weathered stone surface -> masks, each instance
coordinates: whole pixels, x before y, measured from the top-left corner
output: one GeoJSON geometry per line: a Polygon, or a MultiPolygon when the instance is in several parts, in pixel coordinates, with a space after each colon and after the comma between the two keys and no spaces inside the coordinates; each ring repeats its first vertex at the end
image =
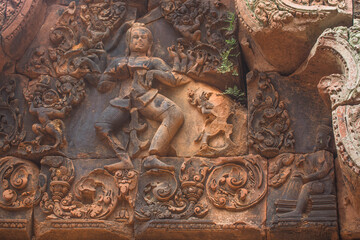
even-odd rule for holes
{"type": "Polygon", "coordinates": [[[359,230],[353,223],[357,221],[360,209],[357,201],[358,190],[359,168],[357,119],[358,105],[358,98],[357,94],[358,84],[358,60],[359,56],[358,51],[358,20],[355,20],[354,26],[349,28],[341,27],[326,30],[319,38],[303,68],[299,72],[308,70],[313,62],[321,69],[325,67],[317,61],[325,55],[330,61],[330,67],[335,66],[331,72],[323,73],[324,74],[319,81],[318,86],[319,93],[325,103],[332,113],[332,121],[338,157],[336,161],[338,181],[337,184],[339,190],[338,199],[339,208],[340,232],[342,238],[347,239],[358,238],[359,230]]]}
{"type": "Polygon", "coordinates": [[[237,0],[236,3],[242,30],[239,33],[239,41],[246,57],[248,66],[251,70],[268,71],[276,71],[287,75],[293,73],[307,57],[318,36],[328,27],[343,25],[351,26],[352,6],[352,1],[311,1],[272,0],[256,1],[245,1],[237,0]]]}

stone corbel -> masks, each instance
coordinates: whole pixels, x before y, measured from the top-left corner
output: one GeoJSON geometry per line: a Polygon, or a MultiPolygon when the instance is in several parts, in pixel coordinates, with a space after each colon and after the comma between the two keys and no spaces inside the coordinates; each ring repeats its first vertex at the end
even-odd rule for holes
{"type": "Polygon", "coordinates": [[[248,42],[245,47],[242,43],[243,52],[248,46],[253,51],[254,57],[258,61],[251,61],[252,57],[247,57],[247,62],[251,70],[256,69],[260,71],[277,71],[283,74],[288,75],[295,71],[306,58],[317,38],[326,27],[336,26],[342,24],[350,25],[352,16],[352,2],[348,0],[332,2],[328,1],[323,1],[315,4],[316,1],[276,0],[254,1],[243,1],[237,0],[236,3],[237,12],[240,24],[242,30],[239,34],[239,42],[248,42]]]}

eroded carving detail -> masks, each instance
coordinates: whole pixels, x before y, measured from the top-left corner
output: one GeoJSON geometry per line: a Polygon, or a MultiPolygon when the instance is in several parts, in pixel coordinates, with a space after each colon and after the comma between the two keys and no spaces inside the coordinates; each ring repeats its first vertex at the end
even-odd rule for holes
{"type": "Polygon", "coordinates": [[[122,221],[126,221],[132,224],[134,216],[135,198],[137,190],[138,182],[138,172],[134,170],[125,169],[121,169],[115,172],[115,177],[118,189],[118,193],[117,195],[119,202],[120,207],[120,211],[116,218],[117,220],[122,221]]]}
{"type": "Polygon", "coordinates": [[[5,76],[5,79],[2,79],[2,85],[0,89],[1,98],[0,99],[0,152],[4,153],[10,150],[11,146],[17,146],[25,137],[25,132],[23,128],[23,115],[20,110],[19,100],[15,98],[15,93],[16,83],[14,79],[10,76],[5,76]]]}
{"type": "Polygon", "coordinates": [[[0,228],[19,228],[17,229],[25,228],[28,223],[28,221],[27,220],[17,219],[15,220],[0,220],[0,228]]]}
{"type": "MultiPolygon", "coordinates": [[[[258,21],[262,27],[269,28],[280,28],[288,24],[292,23],[294,19],[298,19],[304,22],[314,22],[315,20],[322,19],[332,11],[344,10],[348,7],[344,0],[334,0],[336,1],[320,0],[266,0],[264,1],[245,1],[245,4],[237,0],[238,8],[239,10],[242,6],[246,6],[252,13],[252,17],[258,21]]],[[[254,31],[246,23],[243,18],[239,20],[245,27],[249,32],[254,31]]]]}
{"type": "Polygon", "coordinates": [[[71,214],[71,211],[75,209],[76,205],[72,204],[72,199],[73,195],[70,192],[71,185],[74,179],[75,175],[75,170],[72,161],[66,158],[59,156],[46,156],[41,161],[41,165],[50,167],[49,170],[51,174],[50,179],[49,189],[51,194],[49,195],[47,191],[43,195],[40,204],[40,206],[45,213],[50,214],[47,218],[70,218],[71,214]]]}
{"type": "Polygon", "coordinates": [[[281,10],[275,1],[271,0],[266,0],[264,1],[256,1],[256,2],[252,7],[256,17],[264,26],[268,26],[274,28],[281,27],[285,24],[287,24],[291,22],[294,18],[294,17],[290,12],[285,10],[281,10]]]}
{"type": "Polygon", "coordinates": [[[210,1],[188,0],[183,2],[177,1],[166,1],[162,1],[161,8],[164,18],[183,36],[177,40],[179,45],[168,48],[170,55],[173,59],[174,63],[174,71],[180,70],[196,80],[202,81],[215,86],[219,86],[217,78],[222,74],[226,74],[228,78],[236,78],[241,72],[241,68],[238,64],[237,58],[240,54],[240,50],[236,40],[237,22],[237,16],[233,13],[229,12],[225,12],[218,7],[221,5],[210,1]],[[205,28],[206,34],[202,35],[201,29],[205,28]]]}
{"type": "Polygon", "coordinates": [[[271,82],[272,75],[264,73],[250,72],[247,77],[247,82],[256,81],[258,88],[254,99],[249,99],[250,108],[249,109],[249,145],[261,155],[265,157],[273,157],[284,151],[293,151],[295,142],[293,132],[290,128],[290,118],[285,106],[284,102],[279,99],[279,94],[275,89],[271,82]]]}
{"type": "Polygon", "coordinates": [[[226,209],[232,211],[242,211],[253,206],[263,199],[267,190],[267,184],[261,161],[265,161],[259,156],[250,156],[245,157],[227,158],[226,161],[231,163],[227,163],[217,166],[210,174],[206,186],[207,196],[212,204],[217,207],[226,209]]]}
{"type": "Polygon", "coordinates": [[[341,9],[345,8],[345,1],[343,0],[291,0],[292,2],[303,5],[308,6],[320,6],[318,5],[327,6],[336,6],[341,9]]]}
{"type": "Polygon", "coordinates": [[[316,144],[314,148],[314,153],[304,154],[297,154],[285,153],[278,156],[274,159],[270,161],[269,172],[269,182],[271,187],[284,189],[281,193],[281,197],[275,201],[276,209],[276,217],[273,222],[283,225],[290,225],[297,222],[307,221],[310,222],[327,222],[331,224],[337,220],[336,200],[334,182],[334,161],[333,154],[329,151],[332,146],[332,132],[331,127],[324,125],[320,125],[316,137],[316,144]]]}
{"type": "Polygon", "coordinates": [[[95,169],[86,176],[79,180],[75,185],[75,189],[74,193],[76,198],[73,200],[73,204],[76,204],[76,208],[71,211],[71,216],[75,218],[89,218],[104,219],[113,212],[117,203],[116,190],[116,185],[113,176],[106,171],[102,169],[95,169]]]}

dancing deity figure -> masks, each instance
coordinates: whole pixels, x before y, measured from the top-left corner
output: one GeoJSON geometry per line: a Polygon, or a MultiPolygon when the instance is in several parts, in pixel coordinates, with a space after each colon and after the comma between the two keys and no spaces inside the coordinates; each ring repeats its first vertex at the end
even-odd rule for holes
{"type": "Polygon", "coordinates": [[[129,169],[133,167],[131,160],[126,150],[126,146],[114,136],[114,131],[124,126],[130,119],[130,112],[136,110],[145,118],[154,120],[160,123],[160,125],[152,139],[148,151],[148,155],[144,160],[144,169],[150,169],[157,168],[161,169],[174,170],[174,167],[166,164],[159,160],[159,156],[165,156],[171,141],[184,122],[184,117],[180,108],[172,101],[159,93],[157,89],[152,88],[152,83],[155,79],[166,85],[174,87],[189,82],[183,78],[174,76],[177,74],[171,72],[172,68],[165,63],[162,59],[150,56],[150,52],[153,41],[153,37],[151,31],[142,24],[136,23],[126,32],[127,52],[127,56],[118,58],[111,63],[102,75],[98,85],[99,92],[106,92],[112,89],[117,81],[128,79],[132,80],[131,92],[125,97],[118,97],[110,101],[110,105],[104,110],[95,125],[97,132],[105,138],[113,149],[120,160],[120,162],[104,167],[110,171],[115,171],[119,169],[129,169]]]}

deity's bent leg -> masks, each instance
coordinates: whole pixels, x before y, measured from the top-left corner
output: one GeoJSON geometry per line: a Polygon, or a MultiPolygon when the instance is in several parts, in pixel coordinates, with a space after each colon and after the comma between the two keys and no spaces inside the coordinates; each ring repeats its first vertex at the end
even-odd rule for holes
{"type": "Polygon", "coordinates": [[[152,139],[149,151],[150,156],[145,159],[144,164],[144,168],[147,169],[158,168],[170,170],[174,171],[174,167],[166,164],[160,161],[156,156],[164,156],[167,152],[171,141],[183,123],[184,119],[183,113],[179,107],[173,102],[159,93],[146,107],[140,110],[141,114],[150,119],[157,121],[161,123],[155,134],[152,139]]]}
{"type": "Polygon", "coordinates": [[[95,124],[96,131],[108,141],[108,143],[113,149],[120,160],[120,162],[113,166],[109,166],[109,170],[116,170],[122,168],[132,168],[132,164],[127,154],[125,153],[126,149],[126,143],[124,143],[120,140],[115,137],[113,132],[116,130],[121,128],[125,123],[129,121],[130,117],[129,113],[126,109],[122,109],[114,107],[110,105],[104,110],[99,118],[95,124]]]}
{"type": "Polygon", "coordinates": [[[140,110],[140,113],[147,118],[157,121],[161,123],[154,136],[153,137],[149,150],[149,154],[153,154],[163,156],[166,154],[171,141],[184,122],[184,116],[180,108],[173,102],[169,99],[158,93],[157,95],[145,108],[140,110]]]}
{"type": "Polygon", "coordinates": [[[96,132],[102,136],[107,140],[109,144],[114,150],[117,154],[120,151],[125,151],[126,145],[122,143],[118,139],[117,140],[113,134],[113,133],[116,129],[120,129],[125,123],[129,121],[130,117],[129,113],[126,109],[122,109],[114,107],[110,105],[102,112],[98,120],[96,121],[95,126],[96,132]]]}

